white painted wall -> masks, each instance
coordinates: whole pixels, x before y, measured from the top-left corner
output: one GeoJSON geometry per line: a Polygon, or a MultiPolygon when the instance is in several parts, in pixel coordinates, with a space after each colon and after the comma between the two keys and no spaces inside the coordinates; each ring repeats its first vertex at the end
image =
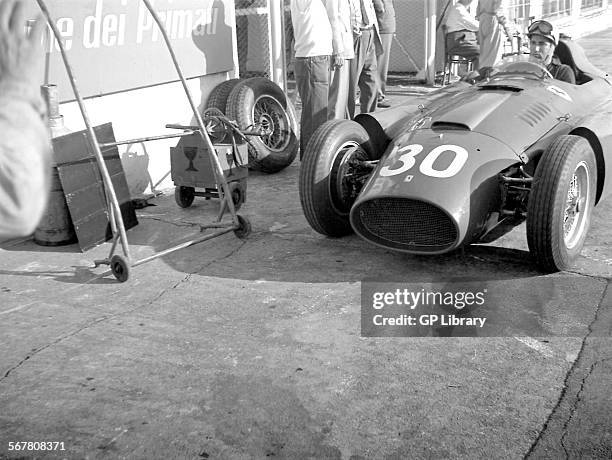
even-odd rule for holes
{"type": "MultiPolygon", "coordinates": [[[[164,128],[167,123],[184,124],[195,124],[195,120],[180,82],[178,82],[88,99],[84,102],[93,126],[109,122],[112,122],[117,141],[167,134],[177,132],[164,128]]],[[[120,146],[119,149],[131,194],[135,198],[151,191],[151,185],[163,181],[155,188],[159,190],[171,188],[173,184],[169,176],[162,180],[170,170],[170,147],[175,146],[179,139],[170,139],[129,146],[120,146]]],[[[219,83],[227,79],[227,72],[189,80],[188,85],[193,97],[202,111],[210,91],[219,83]]],[[[72,131],[84,130],[85,126],[76,102],[61,104],[60,110],[65,119],[65,125],[72,131]]]]}

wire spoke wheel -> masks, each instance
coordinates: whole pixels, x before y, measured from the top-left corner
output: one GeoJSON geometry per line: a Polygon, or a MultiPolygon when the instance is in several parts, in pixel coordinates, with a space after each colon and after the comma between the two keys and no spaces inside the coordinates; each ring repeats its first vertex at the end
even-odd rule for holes
{"type": "Polygon", "coordinates": [[[551,144],[539,160],[529,198],[527,217],[527,239],[530,250],[540,268],[548,272],[563,270],[570,268],[580,253],[587,235],[590,219],[595,202],[597,175],[596,159],[592,148],[586,139],[573,135],[562,135],[551,144]]]}
{"type": "Polygon", "coordinates": [[[368,155],[358,143],[354,141],[349,141],[340,146],[336,153],[330,174],[330,198],[336,210],[340,213],[344,214],[349,213],[352,205],[355,201],[361,189],[358,179],[364,175],[359,172],[358,165],[360,161],[367,161],[368,155]]]}
{"type": "Polygon", "coordinates": [[[227,101],[227,115],[243,129],[254,126],[260,128],[261,136],[250,136],[249,149],[250,168],[268,173],[275,173],[285,168],[291,164],[297,155],[299,148],[298,138],[299,134],[297,120],[293,106],[279,86],[267,79],[259,77],[255,77],[240,82],[232,90],[227,101]]]}
{"type": "Polygon", "coordinates": [[[566,207],[564,211],[563,221],[565,245],[570,249],[576,246],[587,222],[587,215],[585,205],[589,200],[590,189],[589,184],[591,179],[585,161],[578,164],[572,176],[567,193],[566,207]]]}
{"type": "Polygon", "coordinates": [[[263,142],[271,151],[278,152],[282,151],[287,148],[291,139],[290,135],[291,131],[289,118],[286,112],[278,101],[274,98],[270,96],[262,96],[255,102],[253,118],[257,124],[261,126],[264,133],[261,137],[263,142]]]}

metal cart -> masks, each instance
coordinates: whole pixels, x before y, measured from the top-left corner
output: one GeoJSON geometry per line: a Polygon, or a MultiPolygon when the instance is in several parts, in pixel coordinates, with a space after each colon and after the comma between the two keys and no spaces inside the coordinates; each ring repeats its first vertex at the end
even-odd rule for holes
{"type": "MultiPolygon", "coordinates": [[[[85,124],[88,140],[101,172],[107,199],[109,218],[112,231],[112,245],[107,259],[93,261],[96,267],[108,264],[113,274],[121,283],[129,279],[130,269],[184,248],[233,232],[239,238],[246,238],[252,229],[247,218],[237,214],[230,186],[228,182],[222,165],[218,157],[202,114],[199,111],[190,92],[165,28],[149,0],[142,0],[144,4],[151,14],[162,35],[183,87],[194,116],[197,122],[197,126],[187,126],[167,125],[172,128],[181,129],[181,133],[171,134],[111,143],[99,144],[82,98],[59,31],[49,12],[44,0],[36,0],[59,45],[62,58],[77,102],[85,124]],[[127,235],[118,200],[107,168],[105,164],[101,148],[163,139],[188,137],[195,135],[199,137],[209,157],[214,181],[217,185],[217,192],[221,202],[217,220],[201,227],[201,231],[214,230],[208,234],[202,235],[139,260],[132,260],[127,235]],[[230,215],[231,221],[222,221],[226,212],[230,215]],[[117,246],[120,242],[123,255],[116,253],[117,246]]],[[[244,133],[240,133],[236,126],[219,114],[210,114],[209,117],[214,117],[230,131],[246,140],[244,133]]],[[[235,141],[231,147],[237,146],[235,141]]]]}

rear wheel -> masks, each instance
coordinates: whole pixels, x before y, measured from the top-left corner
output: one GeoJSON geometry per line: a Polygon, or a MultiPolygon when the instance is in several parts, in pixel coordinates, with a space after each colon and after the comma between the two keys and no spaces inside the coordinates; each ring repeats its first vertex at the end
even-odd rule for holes
{"type": "Polygon", "coordinates": [[[206,105],[206,109],[215,108],[219,110],[224,114],[226,113],[227,102],[230,94],[237,84],[240,83],[241,79],[236,78],[229,80],[225,81],[216,86],[210,93],[206,105]]]}
{"type": "Polygon", "coordinates": [[[368,135],[364,128],[356,122],[348,120],[330,120],[317,129],[310,140],[302,157],[299,186],[301,204],[306,218],[313,229],[324,235],[336,237],[347,235],[353,232],[349,219],[350,210],[371,170],[362,168],[362,162],[372,159],[372,150],[368,135]]]}
{"type": "Polygon", "coordinates": [[[298,141],[296,125],[296,118],[290,103],[279,86],[265,78],[255,77],[243,81],[236,85],[229,97],[227,104],[227,115],[238,123],[242,129],[252,126],[259,126],[263,133],[261,136],[252,136],[249,148],[250,165],[252,169],[268,173],[278,172],[291,164],[298,153],[298,141]]]}
{"type": "Polygon", "coordinates": [[[588,141],[578,136],[566,135],[556,140],[543,154],[537,166],[529,199],[527,222],[527,238],[530,251],[541,269],[550,272],[568,269],[581,251],[586,237],[595,200],[597,172],[594,154],[588,141]]]}

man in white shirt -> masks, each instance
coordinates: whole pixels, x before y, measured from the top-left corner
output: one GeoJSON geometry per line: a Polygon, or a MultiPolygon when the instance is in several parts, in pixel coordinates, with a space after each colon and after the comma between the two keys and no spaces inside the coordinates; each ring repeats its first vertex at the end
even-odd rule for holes
{"type": "Polygon", "coordinates": [[[479,22],[468,12],[468,7],[473,0],[459,0],[456,4],[452,6],[445,20],[446,29],[446,49],[448,54],[462,56],[474,61],[474,69],[478,69],[478,58],[480,54],[480,48],[477,39],[477,35],[479,28],[479,22]]]}
{"type": "Polygon", "coordinates": [[[41,19],[36,21],[31,31],[27,35],[23,3],[19,0],[0,0],[0,221],[0,239],[28,235],[33,232],[45,210],[49,191],[51,167],[51,146],[45,118],[46,111],[40,93],[40,85],[43,73],[44,55],[41,39],[45,24],[41,19]]]}
{"type": "Polygon", "coordinates": [[[301,133],[300,144],[302,155],[313,132],[328,119],[328,111],[331,66],[338,66],[343,60],[337,57],[341,49],[341,40],[337,34],[337,18],[333,13],[335,3],[341,0],[291,0],[291,18],[294,32],[295,48],[295,73],[298,91],[302,102],[301,127],[301,133]]]}

